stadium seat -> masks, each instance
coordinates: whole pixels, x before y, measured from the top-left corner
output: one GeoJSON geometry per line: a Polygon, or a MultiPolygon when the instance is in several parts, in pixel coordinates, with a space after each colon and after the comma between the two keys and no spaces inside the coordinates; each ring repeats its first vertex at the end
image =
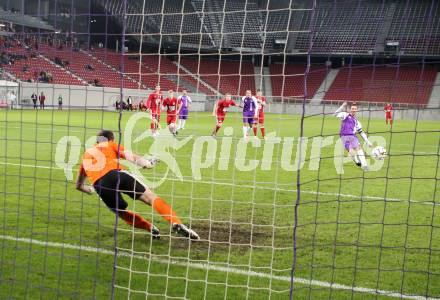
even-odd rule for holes
{"type": "MultiPolygon", "coordinates": [[[[272,88],[272,93],[274,97],[296,97],[300,98],[304,96],[304,74],[306,71],[306,65],[302,64],[271,64],[269,69],[270,69],[272,88]]],[[[318,65],[316,66],[312,66],[307,78],[307,98],[309,99],[313,97],[326,77],[327,71],[324,65],[318,65]]]]}
{"type": "Polygon", "coordinates": [[[342,68],[339,72],[324,98],[327,101],[339,100],[344,101],[392,102],[400,103],[426,105],[430,97],[437,72],[435,68],[427,66],[423,68],[420,66],[379,66],[374,68],[370,66],[359,66],[350,68],[342,68]]]}

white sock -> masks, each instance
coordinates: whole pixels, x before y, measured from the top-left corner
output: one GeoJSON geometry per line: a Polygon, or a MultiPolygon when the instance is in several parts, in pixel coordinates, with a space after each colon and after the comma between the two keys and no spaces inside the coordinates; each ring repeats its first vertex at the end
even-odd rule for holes
{"type": "Polygon", "coordinates": [[[368,166],[367,165],[367,164],[366,160],[365,155],[362,149],[359,149],[357,152],[359,160],[360,160],[362,167],[368,166]]]}
{"type": "Polygon", "coordinates": [[[185,127],[186,120],[182,119],[182,129],[186,128],[185,127]]]}
{"type": "Polygon", "coordinates": [[[248,127],[244,126],[243,127],[243,133],[245,139],[247,137],[248,127]]]}
{"type": "Polygon", "coordinates": [[[350,155],[352,159],[356,164],[359,163],[359,159],[357,155],[355,154],[357,153],[351,152],[350,151],[350,155]]]}
{"type": "Polygon", "coordinates": [[[182,119],[179,119],[178,128],[179,131],[182,127],[181,128],[182,123],[182,119]]]}

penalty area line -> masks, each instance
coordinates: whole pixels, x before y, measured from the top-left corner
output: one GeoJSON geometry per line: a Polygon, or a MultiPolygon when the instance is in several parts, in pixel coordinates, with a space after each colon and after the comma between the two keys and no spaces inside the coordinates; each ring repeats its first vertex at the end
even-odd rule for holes
{"type": "MultiPolygon", "coordinates": [[[[152,255],[145,256],[118,250],[118,257],[125,257],[134,258],[142,260],[149,260],[149,259],[162,264],[170,264],[182,267],[188,267],[208,271],[213,271],[236,274],[245,276],[262,278],[286,282],[290,282],[290,276],[285,276],[271,275],[271,274],[252,271],[237,268],[227,267],[206,263],[202,263],[183,261],[172,259],[167,260],[156,257],[152,255]]],[[[393,291],[375,289],[363,287],[358,287],[323,281],[316,280],[312,280],[304,278],[295,277],[293,282],[305,285],[321,287],[337,290],[341,290],[374,295],[404,299],[421,300],[439,300],[439,298],[428,298],[424,296],[403,294],[393,291]]],[[[97,253],[112,256],[114,255],[114,251],[106,249],[74,244],[51,242],[5,235],[0,235],[0,239],[8,241],[30,244],[48,247],[83,251],[84,252],[97,253]]]]}
{"type": "MultiPolygon", "coordinates": [[[[439,206],[440,203],[434,201],[426,200],[421,200],[403,199],[387,197],[362,195],[363,196],[349,194],[318,191],[308,190],[301,190],[301,193],[305,194],[314,195],[331,196],[348,198],[361,199],[366,199],[382,201],[420,204],[421,205],[439,206]]],[[[170,181],[183,182],[205,184],[217,185],[224,186],[237,186],[237,184],[230,183],[226,182],[219,182],[196,180],[187,179],[171,178],[166,179],[170,181]]],[[[240,184],[239,186],[243,188],[253,188],[261,190],[268,190],[272,191],[285,192],[295,193],[298,191],[295,189],[289,189],[278,187],[257,186],[253,185],[246,185],[240,184]]],[[[17,163],[13,163],[5,162],[0,161],[0,165],[6,165],[19,167],[34,168],[48,169],[61,170],[65,170],[62,168],[49,166],[33,165],[17,163]]]]}

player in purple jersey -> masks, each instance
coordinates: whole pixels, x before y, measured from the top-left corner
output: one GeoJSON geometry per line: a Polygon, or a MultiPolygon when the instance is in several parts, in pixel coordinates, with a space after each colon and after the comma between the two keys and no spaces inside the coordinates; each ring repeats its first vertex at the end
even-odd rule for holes
{"type": "Polygon", "coordinates": [[[256,119],[257,117],[257,110],[258,104],[257,100],[252,94],[251,90],[246,90],[246,96],[242,97],[243,115],[243,134],[245,139],[249,138],[248,137],[248,134],[253,125],[255,117],[256,119]]]}
{"type": "Polygon", "coordinates": [[[186,121],[188,117],[189,112],[189,108],[192,101],[190,97],[189,98],[188,93],[186,89],[182,89],[182,95],[178,97],[178,105],[180,106],[179,117],[179,122],[178,126],[177,131],[185,128],[186,121]]]}
{"type": "Polygon", "coordinates": [[[353,161],[364,170],[368,170],[369,168],[366,161],[364,152],[361,147],[357,138],[356,133],[359,133],[369,147],[372,147],[372,143],[369,141],[367,136],[365,132],[363,132],[361,123],[356,119],[356,112],[359,110],[355,104],[351,104],[349,112],[347,112],[347,102],[344,102],[341,107],[336,110],[335,114],[341,121],[340,135],[342,143],[347,151],[348,151],[353,161]]]}

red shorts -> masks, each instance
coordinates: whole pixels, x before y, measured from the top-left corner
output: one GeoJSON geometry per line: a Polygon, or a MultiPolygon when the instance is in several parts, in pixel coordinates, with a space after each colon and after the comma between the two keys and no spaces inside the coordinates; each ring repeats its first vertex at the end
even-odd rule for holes
{"type": "Polygon", "coordinates": [[[225,119],[225,115],[217,115],[217,122],[218,124],[222,124],[223,123],[225,119]]]}
{"type": "Polygon", "coordinates": [[[167,125],[170,125],[172,123],[176,123],[177,116],[174,112],[174,114],[167,114],[167,125]]]}
{"type": "MultiPolygon", "coordinates": [[[[158,123],[160,120],[160,114],[154,114],[153,112],[152,117],[152,118],[157,120],[158,123]]],[[[154,122],[153,119],[152,122],[154,122]]]]}
{"type": "Polygon", "coordinates": [[[392,119],[392,113],[386,113],[386,119],[392,119]]]}
{"type": "Polygon", "coordinates": [[[265,115],[264,116],[264,111],[262,111],[260,110],[257,118],[256,118],[254,123],[259,123],[260,125],[264,125],[265,115]]]}

